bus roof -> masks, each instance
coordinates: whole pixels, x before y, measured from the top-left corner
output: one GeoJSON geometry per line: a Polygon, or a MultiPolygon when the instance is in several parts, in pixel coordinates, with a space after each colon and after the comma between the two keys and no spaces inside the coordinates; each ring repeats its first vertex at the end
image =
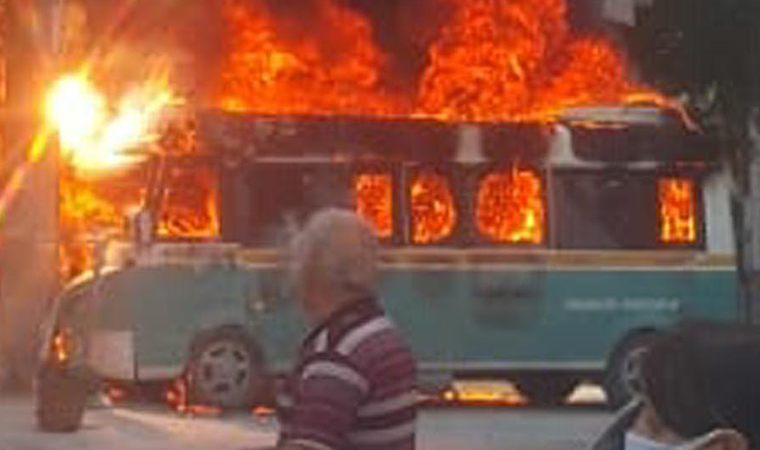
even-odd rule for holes
{"type": "Polygon", "coordinates": [[[420,119],[393,119],[339,116],[329,117],[269,116],[206,111],[199,114],[200,149],[205,153],[255,160],[343,161],[420,162],[473,161],[505,161],[540,162],[550,157],[557,132],[561,129],[569,130],[571,151],[580,160],[592,162],[711,162],[717,159],[719,144],[715,138],[686,129],[671,113],[654,108],[588,108],[568,111],[560,123],[459,123],[420,119]]]}

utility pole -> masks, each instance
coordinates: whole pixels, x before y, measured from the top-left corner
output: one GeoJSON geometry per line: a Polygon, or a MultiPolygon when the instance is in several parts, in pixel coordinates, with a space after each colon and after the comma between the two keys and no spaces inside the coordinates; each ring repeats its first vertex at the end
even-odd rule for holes
{"type": "Polygon", "coordinates": [[[40,134],[44,118],[42,113],[45,88],[53,74],[58,36],[60,0],[38,0],[33,4],[42,23],[43,34],[37,34],[23,25],[20,15],[28,12],[16,11],[10,22],[8,53],[8,97],[4,139],[5,149],[2,160],[3,192],[13,191],[12,200],[0,214],[0,348],[15,385],[23,389],[30,388],[38,351],[38,328],[50,299],[58,289],[58,177],[56,144],[49,138],[45,150],[39,158],[32,157],[30,151],[34,141],[40,134]]]}

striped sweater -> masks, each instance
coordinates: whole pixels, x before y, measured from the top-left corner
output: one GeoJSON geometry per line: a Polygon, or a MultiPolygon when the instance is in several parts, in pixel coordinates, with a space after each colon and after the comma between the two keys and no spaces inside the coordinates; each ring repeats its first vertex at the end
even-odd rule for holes
{"type": "Polygon", "coordinates": [[[312,331],[303,342],[295,368],[278,396],[278,409],[281,425],[280,444],[296,444],[316,450],[411,450],[415,448],[416,396],[416,365],[413,355],[397,329],[374,300],[364,299],[345,306],[312,331]]]}

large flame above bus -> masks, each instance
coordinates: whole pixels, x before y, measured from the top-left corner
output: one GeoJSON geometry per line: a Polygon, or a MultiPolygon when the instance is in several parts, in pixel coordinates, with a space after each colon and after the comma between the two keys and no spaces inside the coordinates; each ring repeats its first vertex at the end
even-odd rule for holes
{"type": "Polygon", "coordinates": [[[227,56],[221,76],[219,106],[226,110],[265,114],[302,114],[389,115],[398,113],[400,108],[395,99],[383,92],[379,78],[384,59],[372,40],[372,28],[361,16],[332,1],[319,1],[314,22],[324,24],[318,39],[291,39],[278,35],[272,16],[261,3],[225,0],[223,6],[230,33],[232,49],[227,56]]]}
{"type": "Polygon", "coordinates": [[[435,118],[448,121],[551,121],[566,108],[579,106],[616,105],[633,102],[666,103],[660,96],[630,80],[625,60],[611,44],[599,38],[573,36],[568,25],[566,0],[447,0],[454,11],[429,47],[425,67],[409,89],[392,91],[384,87],[387,59],[374,41],[369,21],[350,8],[332,0],[321,0],[314,34],[293,38],[278,36],[278,25],[262,1],[227,0],[224,5],[229,24],[231,50],[225,60],[221,81],[219,104],[223,109],[264,114],[357,115],[435,118]]]}
{"type": "MultiPolygon", "coordinates": [[[[211,99],[212,107],[227,111],[268,115],[341,115],[388,118],[422,118],[453,122],[551,122],[570,107],[641,103],[668,104],[664,98],[631,79],[624,56],[601,37],[575,35],[567,23],[567,0],[435,0],[450,13],[431,35],[418,70],[400,80],[391,74],[395,56],[381,44],[370,20],[347,2],[336,0],[310,0],[308,18],[282,18],[282,11],[274,11],[275,0],[221,0],[207,2],[209,8],[219,8],[225,26],[221,62],[195,71],[212,77],[201,84],[212,88],[200,96],[211,99]]],[[[64,234],[87,235],[94,224],[118,229],[128,211],[145,200],[141,189],[127,195],[100,188],[97,183],[81,179],[81,173],[95,173],[107,179],[151,154],[194,151],[193,137],[179,139],[190,144],[175,145],[161,126],[167,111],[179,105],[189,110],[210,105],[186,99],[164,69],[172,66],[172,52],[150,48],[161,57],[160,69],[130,80],[129,71],[143,72],[140,62],[109,56],[104,70],[98,70],[101,61],[83,61],[81,71],[63,77],[52,86],[47,106],[48,117],[59,133],[65,162],[61,193],[61,214],[64,234]],[[123,87],[115,92],[110,86],[115,81],[123,87]]],[[[160,213],[155,227],[162,237],[215,237],[219,231],[213,176],[199,176],[167,194],[169,210],[160,213]]],[[[419,241],[436,241],[447,236],[457,213],[442,189],[418,192],[419,241]]],[[[381,236],[392,236],[387,207],[370,204],[388,201],[387,187],[381,178],[361,180],[356,203],[371,214],[374,223],[381,224],[381,236]]],[[[491,217],[482,219],[487,232],[503,238],[525,223],[491,217]]],[[[536,226],[520,240],[541,240],[540,204],[525,209],[536,216],[536,226]]],[[[90,266],[80,251],[66,251],[72,266],[90,266]]],[[[193,129],[180,124],[178,136],[193,136],[193,129]]],[[[119,49],[113,55],[129,53],[119,49]]]]}

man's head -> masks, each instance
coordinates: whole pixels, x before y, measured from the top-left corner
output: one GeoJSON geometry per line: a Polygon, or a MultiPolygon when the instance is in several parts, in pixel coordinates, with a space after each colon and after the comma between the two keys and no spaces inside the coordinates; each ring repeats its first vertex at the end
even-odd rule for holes
{"type": "Polygon", "coordinates": [[[365,296],[371,296],[374,290],[377,274],[378,242],[370,225],[352,211],[331,208],[317,212],[310,218],[301,232],[291,241],[290,248],[292,279],[307,316],[314,322],[321,321],[346,302],[365,296]]]}

